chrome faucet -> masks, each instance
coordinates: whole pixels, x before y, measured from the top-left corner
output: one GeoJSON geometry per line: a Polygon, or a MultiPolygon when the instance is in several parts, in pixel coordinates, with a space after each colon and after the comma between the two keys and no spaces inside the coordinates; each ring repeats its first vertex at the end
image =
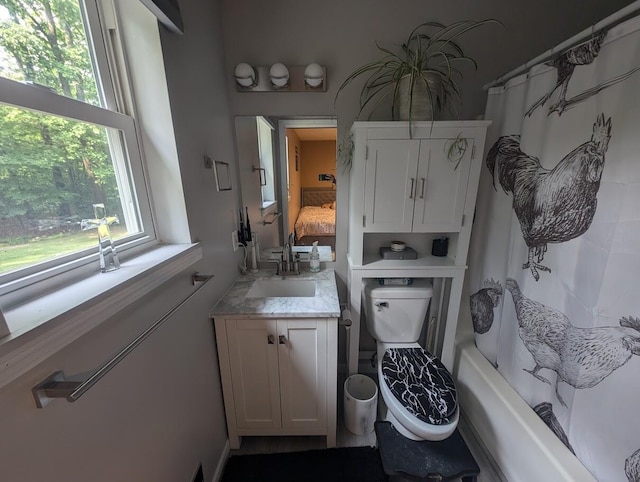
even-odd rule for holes
{"type": "Polygon", "coordinates": [[[292,247],[294,242],[293,234],[290,234],[288,240],[283,247],[281,254],[281,260],[277,262],[277,266],[276,275],[299,275],[299,256],[297,252],[294,256],[292,247]]]}

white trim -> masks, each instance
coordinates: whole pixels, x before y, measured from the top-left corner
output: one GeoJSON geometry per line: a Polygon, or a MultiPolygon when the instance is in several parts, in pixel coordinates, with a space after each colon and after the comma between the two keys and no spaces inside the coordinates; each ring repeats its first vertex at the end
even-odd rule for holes
{"type": "Polygon", "coordinates": [[[0,102],[10,105],[24,108],[103,126],[124,130],[133,124],[132,118],[126,115],[48,91],[39,87],[0,77],[0,102]]]}
{"type": "Polygon", "coordinates": [[[227,439],[224,446],[214,473],[212,480],[212,482],[217,482],[221,479],[224,469],[226,463],[229,457],[230,453],[230,449],[229,440],[227,439]]]}
{"type": "Polygon", "coordinates": [[[82,18],[89,47],[89,53],[96,76],[100,81],[96,82],[98,94],[104,107],[113,111],[124,112],[118,108],[114,87],[114,83],[110,73],[111,69],[107,52],[107,38],[104,34],[108,32],[108,16],[105,17],[103,5],[99,5],[95,0],[80,2],[80,7],[82,10],[82,18]],[[97,38],[101,40],[101,45],[96,42],[97,38]]]}
{"type": "MultiPolygon", "coordinates": [[[[126,225],[133,234],[115,242],[122,256],[129,248],[156,241],[157,235],[152,214],[151,200],[141,145],[141,137],[133,117],[109,109],[117,105],[114,95],[112,72],[108,63],[106,48],[109,37],[103,35],[103,26],[100,22],[100,11],[95,0],[86,0],[80,4],[89,50],[95,69],[94,75],[100,96],[108,108],[94,105],[61,95],[44,88],[0,77],[0,102],[19,109],[33,110],[44,114],[96,125],[104,129],[116,178],[126,225]]],[[[0,294],[3,306],[8,307],[24,301],[26,296],[34,296],[52,288],[48,278],[73,271],[77,278],[83,275],[82,267],[95,259],[95,248],[90,248],[0,274],[0,294]]],[[[126,77],[127,72],[116,72],[116,74],[126,77]]]]}
{"type": "Polygon", "coordinates": [[[162,245],[123,264],[120,270],[108,273],[99,273],[19,306],[4,313],[8,325],[12,333],[0,340],[0,388],[19,377],[97,326],[128,307],[202,258],[202,249],[199,244],[182,245],[162,245]]]}

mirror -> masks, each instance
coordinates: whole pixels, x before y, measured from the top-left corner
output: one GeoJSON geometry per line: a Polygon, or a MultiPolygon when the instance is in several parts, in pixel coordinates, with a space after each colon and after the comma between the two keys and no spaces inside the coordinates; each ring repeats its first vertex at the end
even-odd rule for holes
{"type": "Polygon", "coordinates": [[[319,245],[330,247],[331,259],[335,259],[336,219],[336,177],[337,121],[329,118],[300,119],[259,116],[238,116],[235,120],[240,187],[242,204],[248,212],[253,232],[257,234],[261,250],[281,246],[287,241],[289,233],[293,233],[296,250],[305,253],[315,240],[319,245]]]}

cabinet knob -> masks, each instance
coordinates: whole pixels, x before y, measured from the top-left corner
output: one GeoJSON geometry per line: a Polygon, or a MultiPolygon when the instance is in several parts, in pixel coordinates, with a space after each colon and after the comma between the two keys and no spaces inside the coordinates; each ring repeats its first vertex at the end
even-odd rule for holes
{"type": "Polygon", "coordinates": [[[270,345],[274,344],[274,336],[272,335],[268,335],[267,338],[268,344],[270,345]]]}
{"type": "Polygon", "coordinates": [[[424,198],[425,188],[426,180],[423,176],[421,179],[422,184],[421,186],[421,190],[420,199],[422,199],[424,198]]]}
{"type": "Polygon", "coordinates": [[[411,182],[411,185],[409,195],[409,199],[413,199],[414,193],[415,184],[415,180],[412,176],[412,178],[410,178],[411,182]]]}
{"type": "Polygon", "coordinates": [[[279,335],[279,344],[283,345],[286,344],[286,337],[283,335],[279,335]]]}

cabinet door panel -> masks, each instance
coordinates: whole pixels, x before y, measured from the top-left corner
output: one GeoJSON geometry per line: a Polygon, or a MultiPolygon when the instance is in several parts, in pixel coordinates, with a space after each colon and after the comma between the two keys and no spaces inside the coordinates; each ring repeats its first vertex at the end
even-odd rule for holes
{"type": "Polygon", "coordinates": [[[279,337],[278,352],[279,365],[282,415],[282,428],[326,428],[327,346],[327,331],[326,322],[321,319],[310,319],[308,320],[278,320],[278,333],[279,337]]]}
{"type": "Polygon", "coordinates": [[[413,232],[457,232],[461,230],[468,181],[473,147],[473,139],[465,139],[467,143],[466,149],[458,159],[452,154],[450,159],[447,155],[452,140],[446,139],[421,140],[417,180],[418,184],[417,189],[413,223],[413,232]]]}
{"type": "Polygon", "coordinates": [[[227,320],[227,328],[231,371],[237,424],[238,428],[276,428],[281,426],[278,369],[276,326],[275,320],[227,320]],[[269,343],[269,335],[273,344],[269,343]]]}
{"type": "Polygon", "coordinates": [[[419,148],[420,144],[418,140],[370,140],[367,144],[368,151],[365,170],[365,218],[363,232],[411,232],[412,222],[419,148]]]}

